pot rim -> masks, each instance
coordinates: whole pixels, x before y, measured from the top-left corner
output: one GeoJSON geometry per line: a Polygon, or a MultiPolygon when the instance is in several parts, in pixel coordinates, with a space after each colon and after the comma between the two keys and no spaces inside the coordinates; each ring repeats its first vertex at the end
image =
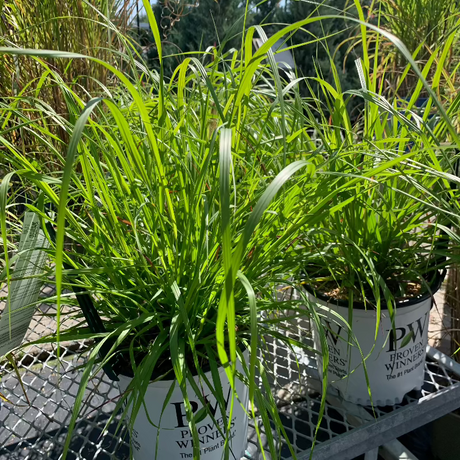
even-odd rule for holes
{"type": "MultiPolygon", "coordinates": [[[[398,301],[395,302],[397,308],[402,308],[412,306],[433,297],[440,288],[446,276],[447,270],[443,269],[442,271],[436,269],[436,276],[432,284],[431,291],[425,293],[416,297],[409,299],[398,301]]],[[[348,308],[349,304],[348,300],[335,299],[320,292],[316,291],[308,284],[302,284],[303,288],[310,294],[323,301],[342,307],[348,308]]],[[[364,310],[369,310],[369,304],[359,301],[355,301],[353,304],[353,309],[364,310]]],[[[381,302],[381,310],[388,310],[387,302],[383,299],[381,302]]]]}
{"type": "MultiPolygon", "coordinates": [[[[162,382],[171,382],[177,380],[175,376],[174,370],[172,369],[171,379],[154,379],[155,374],[149,382],[149,384],[153,383],[162,382]]],[[[134,375],[131,371],[129,376],[126,372],[118,369],[117,376],[122,376],[126,378],[133,379],[134,375]]],[[[206,365],[201,367],[201,371],[205,374],[211,372],[211,367],[208,361],[206,365]]],[[[241,343],[237,344],[244,357],[244,355],[248,352],[248,348],[241,343]]],[[[218,364],[218,372],[221,373],[221,370],[225,370],[224,366],[218,364]]],[[[199,375],[196,369],[192,372],[192,377],[196,377],[199,375]]],[[[161,375],[157,375],[157,377],[161,377],[161,375]]]]}

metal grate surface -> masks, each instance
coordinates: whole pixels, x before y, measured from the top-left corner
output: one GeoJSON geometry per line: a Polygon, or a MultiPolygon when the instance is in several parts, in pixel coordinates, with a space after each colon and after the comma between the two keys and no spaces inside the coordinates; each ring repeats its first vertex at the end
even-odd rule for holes
{"type": "MultiPolygon", "coordinates": [[[[401,404],[393,406],[366,408],[343,400],[333,388],[328,389],[325,410],[316,436],[315,459],[350,459],[384,443],[460,407],[460,367],[447,357],[429,347],[429,356],[425,366],[424,383],[420,391],[413,391],[407,394],[401,404]],[[365,430],[364,441],[360,447],[356,445],[356,433],[358,428],[365,430]],[[440,410],[436,413],[432,410],[433,403],[439,405],[440,410]],[[394,420],[395,416],[402,418],[397,424],[394,420]],[[439,359],[443,360],[446,364],[440,364],[439,359]]],[[[273,392],[277,401],[280,416],[294,450],[297,458],[308,459],[315,436],[315,432],[320,415],[321,399],[321,383],[313,354],[309,356],[298,350],[289,350],[282,343],[272,342],[267,345],[267,359],[272,361],[273,392]]],[[[292,334],[304,342],[309,340],[308,323],[304,320],[295,319],[290,321],[292,331],[297,330],[298,334],[292,334]]],[[[292,456],[286,442],[280,441],[280,458],[291,460],[292,456]]],[[[252,458],[261,459],[260,451],[253,447],[252,458]]]]}
{"type": "MultiPolygon", "coordinates": [[[[44,345],[30,347],[22,356],[16,353],[27,398],[14,371],[6,361],[0,365],[0,393],[11,402],[2,402],[0,412],[0,460],[23,460],[60,459],[81,374],[79,367],[84,363],[85,343],[67,343],[62,346],[60,361],[56,358],[56,346],[44,345]]],[[[402,404],[391,408],[375,408],[375,419],[372,411],[343,401],[332,389],[328,392],[326,408],[316,437],[315,458],[346,460],[362,453],[433,419],[460,407],[460,385],[457,371],[446,356],[432,353],[439,361],[429,361],[425,367],[425,382],[421,391],[408,394],[402,404]]],[[[263,350],[270,374],[273,391],[286,432],[298,458],[308,458],[320,412],[320,381],[312,357],[287,348],[276,341],[268,341],[263,350]]],[[[117,386],[106,377],[104,373],[99,373],[91,382],[86,391],[84,409],[78,422],[71,442],[69,459],[126,460],[130,458],[129,440],[125,428],[116,431],[118,419],[102,432],[114,408],[118,392],[117,386]]],[[[54,332],[56,325],[50,307],[42,307],[33,319],[27,339],[38,339],[45,331],[54,332]]],[[[305,319],[287,318],[292,337],[309,340],[309,325],[305,319]]],[[[246,458],[258,460],[262,457],[254,426],[250,424],[246,458]]],[[[285,442],[279,441],[279,458],[288,459],[292,456],[285,442]]]]}
{"type": "MultiPolygon", "coordinates": [[[[79,368],[85,361],[84,356],[87,346],[80,342],[67,342],[61,344],[59,361],[57,357],[57,346],[50,344],[34,345],[14,354],[21,376],[21,380],[17,378],[14,370],[6,360],[0,364],[0,394],[7,398],[10,402],[2,402],[0,412],[0,460],[33,460],[50,459],[57,460],[61,457],[82,372],[79,368]],[[20,381],[24,384],[24,392],[20,381]]],[[[117,423],[112,424],[106,433],[101,433],[114,410],[116,398],[119,394],[117,386],[102,372],[90,381],[85,396],[85,402],[80,419],[77,423],[70,448],[69,460],[84,459],[106,460],[111,459],[129,459],[129,444],[124,427],[116,432],[117,423]]],[[[28,342],[36,340],[45,335],[56,331],[55,308],[42,304],[33,318],[25,340],[28,342]]],[[[60,330],[65,330],[77,321],[71,309],[68,308],[60,330]]],[[[53,294],[51,287],[45,287],[42,292],[42,296],[49,296],[53,294]]]]}

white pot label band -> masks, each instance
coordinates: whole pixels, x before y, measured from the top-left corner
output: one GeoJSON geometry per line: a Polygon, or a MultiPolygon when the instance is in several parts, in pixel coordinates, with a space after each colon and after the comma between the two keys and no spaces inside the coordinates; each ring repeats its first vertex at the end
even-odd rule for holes
{"type": "MultiPolygon", "coordinates": [[[[188,425],[182,393],[177,382],[172,392],[171,397],[160,419],[161,409],[170,390],[172,381],[160,381],[149,384],[144,399],[145,404],[140,410],[135,421],[131,439],[134,460],[193,459],[193,439],[188,425]],[[158,425],[161,425],[157,446],[158,425]]],[[[202,395],[207,403],[216,423],[209,415],[197,423],[197,427],[200,456],[203,460],[222,460],[225,449],[225,427],[224,418],[216,398],[204,382],[199,382],[198,378],[194,377],[195,381],[202,391],[202,395]]],[[[227,434],[231,451],[230,458],[241,458],[247,443],[247,435],[248,417],[237,398],[234,398],[230,432],[227,434]]],[[[224,371],[219,369],[222,387],[224,409],[227,417],[229,417],[233,394],[232,390],[224,371]]],[[[240,400],[247,408],[248,400],[248,387],[236,378],[235,388],[240,400]]],[[[191,387],[187,384],[191,407],[195,415],[204,406],[191,387]]],[[[131,379],[120,374],[119,386],[122,392],[126,391],[131,379]]],[[[206,372],[207,378],[212,381],[211,372],[206,372]]],[[[239,370],[243,371],[239,364],[239,370]]]]}
{"type": "MultiPolygon", "coordinates": [[[[351,326],[353,334],[350,338],[347,324],[336,317],[348,318],[348,308],[331,304],[310,296],[315,303],[328,307],[322,319],[329,354],[328,383],[337,389],[346,400],[365,405],[370,405],[369,386],[372,393],[372,404],[383,405],[399,403],[406,393],[423,386],[425,356],[428,337],[429,317],[432,299],[428,298],[409,306],[400,307],[394,319],[394,329],[389,313],[382,310],[377,338],[375,336],[376,312],[372,310],[354,310],[351,326]],[[367,379],[364,371],[363,356],[367,357],[366,361],[367,379]]],[[[316,349],[321,350],[321,342],[318,332],[313,324],[313,333],[316,349]]],[[[317,354],[318,370],[322,372],[322,356],[317,354]]]]}

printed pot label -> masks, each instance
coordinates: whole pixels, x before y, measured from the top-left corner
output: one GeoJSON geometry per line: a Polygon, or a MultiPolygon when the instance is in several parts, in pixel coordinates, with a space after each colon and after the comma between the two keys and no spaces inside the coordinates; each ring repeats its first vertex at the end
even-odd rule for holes
{"type": "MultiPolygon", "coordinates": [[[[145,397],[145,408],[141,408],[136,419],[131,439],[134,460],[177,460],[193,458],[193,439],[188,425],[182,393],[177,382],[160,421],[161,411],[171,386],[172,381],[162,381],[149,384],[145,397]],[[156,427],[161,426],[157,444],[158,429],[156,427]]],[[[198,377],[194,377],[198,386],[203,389],[203,394],[216,421],[217,427],[209,415],[197,424],[197,429],[200,446],[200,459],[207,460],[219,460],[223,458],[225,438],[225,429],[222,414],[216,399],[203,381],[200,385],[198,377]]],[[[234,400],[230,437],[230,458],[241,459],[247,443],[247,434],[248,418],[236,396],[234,400]]],[[[224,370],[219,370],[228,421],[232,398],[232,391],[224,370]]],[[[236,378],[236,391],[242,403],[247,407],[248,399],[248,388],[236,378]]],[[[189,385],[188,394],[193,412],[197,413],[203,406],[189,385]]],[[[120,375],[119,387],[122,392],[126,391],[131,379],[120,375]]],[[[213,386],[211,373],[207,372],[206,376],[213,386]]]]}
{"type": "MultiPolygon", "coordinates": [[[[312,301],[328,308],[321,310],[322,318],[329,354],[328,383],[339,390],[344,399],[364,405],[370,405],[371,401],[365,376],[362,355],[367,358],[365,362],[372,396],[373,405],[391,405],[401,402],[405,394],[414,389],[419,389],[423,385],[425,356],[428,339],[429,315],[433,299],[429,298],[411,306],[397,308],[394,330],[387,310],[382,310],[377,339],[375,341],[376,314],[375,310],[353,310],[351,345],[349,345],[349,329],[346,323],[348,318],[348,308],[337,306],[310,296],[312,301]],[[334,312],[346,320],[342,322],[334,312]]],[[[322,350],[318,332],[314,326],[314,340],[316,349],[322,350]]],[[[317,354],[318,370],[322,371],[322,357],[317,354]]]]}

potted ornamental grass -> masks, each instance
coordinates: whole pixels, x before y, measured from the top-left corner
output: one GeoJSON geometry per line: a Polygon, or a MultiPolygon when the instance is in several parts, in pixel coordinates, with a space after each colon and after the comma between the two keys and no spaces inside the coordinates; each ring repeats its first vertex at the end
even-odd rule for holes
{"type": "MultiPolygon", "coordinates": [[[[324,329],[327,340],[329,380],[347,400],[365,405],[385,405],[399,403],[406,393],[414,389],[420,389],[423,383],[425,354],[428,338],[429,317],[434,295],[440,287],[445,275],[447,250],[447,237],[443,230],[449,219],[436,209],[437,193],[443,193],[442,187],[425,168],[409,160],[405,160],[346,195],[350,201],[335,218],[325,218],[314,232],[307,232],[302,240],[305,250],[316,252],[316,261],[310,257],[305,269],[304,286],[307,290],[309,301],[320,307],[324,329]]],[[[375,159],[362,150],[362,168],[372,168],[375,159]]],[[[315,343],[319,350],[323,347],[316,332],[315,343]]],[[[346,165],[338,165],[338,173],[344,172],[346,165]]]]}
{"type": "MultiPolygon", "coordinates": [[[[257,314],[255,292],[281,269],[265,247],[276,221],[277,193],[295,172],[308,164],[302,160],[273,176],[261,178],[253,165],[236,158],[243,148],[234,128],[214,127],[214,110],[212,99],[193,100],[206,86],[205,75],[197,90],[184,96],[186,107],[180,105],[180,99],[165,95],[153,99],[147,90],[142,94],[125,78],[124,82],[132,91],[133,101],[125,95],[123,108],[108,98],[90,99],[73,126],[65,125],[71,135],[64,171],[54,176],[38,173],[23,155],[13,160],[23,167],[15,172],[27,188],[34,187],[38,201],[28,201],[28,210],[37,214],[50,245],[48,255],[55,268],[43,274],[54,276],[57,289],[57,314],[58,324],[62,323],[61,305],[69,301],[63,297],[63,289],[76,293],[75,302],[81,307],[79,326],[55,334],[43,341],[94,340],[81,381],[69,429],[72,433],[79,414],[88,380],[102,369],[119,382],[120,396],[114,416],[121,410],[128,422],[134,460],[161,459],[170,455],[209,459],[240,458],[245,452],[250,405],[262,397],[254,378],[257,360],[257,314]],[[273,217],[260,227],[261,236],[253,236],[269,205],[273,217]],[[251,259],[247,254],[250,249],[258,256],[251,259]],[[243,273],[246,269],[252,273],[249,278],[243,273]]],[[[30,128],[45,142],[52,133],[38,124],[30,128]]],[[[184,66],[186,73],[182,89],[194,82],[195,74],[184,66]]],[[[65,458],[71,442],[69,435],[63,454],[65,458]]]]}
{"type": "MultiPolygon", "coordinates": [[[[454,173],[459,139],[452,120],[457,118],[456,105],[444,109],[436,95],[440,79],[438,74],[435,86],[429,86],[420,70],[403,44],[394,37],[390,36],[419,78],[418,94],[422,87],[430,96],[427,106],[435,107],[439,114],[436,124],[425,114],[421,117],[417,109],[401,111],[397,101],[386,99],[379,75],[373,72],[373,62],[364,46],[363,59],[356,62],[362,88],[343,94],[324,85],[324,94],[330,100],[332,129],[325,119],[321,125],[323,143],[340,145],[341,153],[328,162],[329,173],[336,176],[334,187],[349,187],[330,199],[330,207],[339,211],[327,213],[314,230],[306,227],[298,249],[308,254],[302,270],[308,303],[317,306],[321,324],[314,323],[315,345],[318,351],[318,367],[345,399],[364,405],[392,405],[400,402],[406,393],[423,385],[425,356],[430,313],[434,295],[441,286],[455,242],[449,229],[455,222],[456,187],[458,179],[454,173]],[[353,123],[346,108],[351,96],[363,99],[362,115],[353,123]],[[367,178],[364,182],[355,183],[358,178],[367,178]]],[[[442,49],[433,51],[445,57],[442,49]]]]}
{"type": "MultiPolygon", "coordinates": [[[[10,177],[22,182],[28,211],[36,214],[48,243],[49,264],[41,276],[56,284],[57,294],[47,301],[57,304],[57,325],[65,318],[61,306],[70,302],[80,307],[77,325],[38,341],[91,340],[63,453],[66,458],[89,378],[103,370],[119,382],[120,396],[111,421],[121,412],[128,425],[134,460],[161,459],[169,456],[210,459],[239,458],[245,453],[248,417],[260,416],[272,458],[277,458],[280,447],[274,436],[283,437],[295,456],[281,422],[258,349],[261,336],[306,347],[281,331],[269,313],[279,307],[272,297],[273,287],[287,278],[299,258],[291,249],[296,234],[288,231],[293,224],[298,195],[311,195],[312,201],[320,201],[322,181],[313,181],[315,169],[325,159],[312,156],[307,128],[299,116],[299,95],[296,87],[281,80],[276,66],[270,68],[271,48],[281,35],[268,39],[254,55],[251,38],[257,30],[249,29],[241,52],[213,50],[200,58],[186,56],[169,79],[132,58],[129,71],[93,58],[113,75],[114,86],[101,86],[101,97],[83,99],[49,66],[47,59],[89,59],[82,55],[57,51],[2,48],[1,53],[32,57],[44,68],[39,88],[25,88],[11,101],[1,103],[2,117],[8,117],[8,129],[0,139],[5,160],[13,169],[1,188],[1,232],[5,242],[9,228],[6,207],[10,177]],[[62,170],[48,170],[35,162],[7,136],[15,128],[25,128],[34,140],[34,152],[46,151],[64,163],[62,170]],[[52,86],[65,96],[68,114],[58,113],[40,100],[40,88],[52,86]],[[57,126],[69,135],[68,146],[56,135],[57,126]]],[[[159,32],[148,1],[144,3],[156,41],[160,66],[163,62],[159,32]]],[[[283,309],[302,311],[298,302],[285,302],[283,309]]],[[[327,202],[317,208],[327,213],[327,202]]]]}

